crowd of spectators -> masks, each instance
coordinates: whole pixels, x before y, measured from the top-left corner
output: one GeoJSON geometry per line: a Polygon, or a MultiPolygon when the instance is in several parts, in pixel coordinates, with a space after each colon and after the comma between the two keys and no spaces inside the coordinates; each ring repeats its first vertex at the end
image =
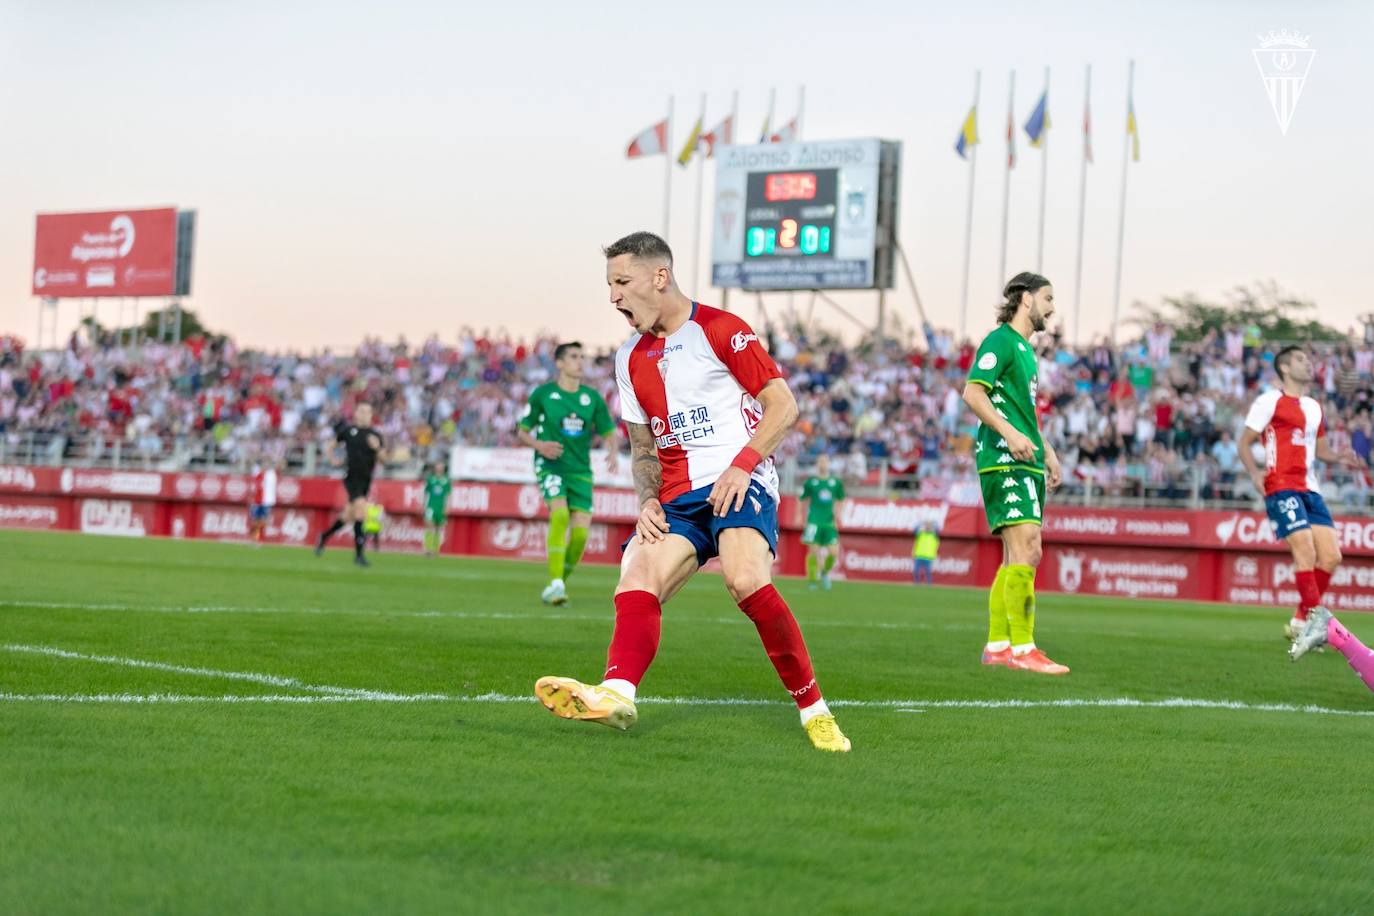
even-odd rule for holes
{"type": "MultiPolygon", "coordinates": [[[[516,446],[515,425],[531,388],[554,377],[553,335],[518,341],[508,333],[464,327],[453,342],[366,339],[351,353],[264,353],[238,347],[227,337],[123,346],[111,335],[74,334],[60,351],[27,352],[15,337],[0,337],[0,436],[11,455],[28,440],[42,444],[44,460],[98,461],[118,446],[127,458],[155,466],[172,458],[195,462],[289,457],[330,442],[332,424],[364,399],[375,406],[376,424],[388,442],[387,465],[398,470],[443,457],[452,445],[516,446]]],[[[1068,488],[1121,496],[1225,498],[1250,493],[1235,446],[1249,401],[1273,380],[1272,358],[1279,345],[1262,339],[1257,327],[1229,326],[1194,342],[1178,342],[1169,327],[1158,323],[1124,346],[1113,347],[1103,338],[1075,349],[1056,330],[1038,336],[1040,371],[1038,402],[1043,431],[1061,454],[1068,488]]],[[[890,487],[940,495],[941,489],[971,479],[974,420],[960,397],[976,345],[928,326],[921,347],[890,340],[847,346],[829,332],[796,326],[765,328],[766,341],[797,395],[801,418],[780,452],[805,468],[823,451],[835,457],[832,466],[856,483],[881,478],[890,487]]],[[[1374,390],[1374,329],[1345,343],[1312,346],[1317,375],[1311,392],[1323,402],[1333,447],[1352,447],[1369,468],[1374,390]]],[[[600,390],[616,412],[612,348],[588,351],[584,382],[600,390]]],[[[1361,501],[1370,488],[1368,472],[1335,479],[1348,501],[1361,501]]]]}

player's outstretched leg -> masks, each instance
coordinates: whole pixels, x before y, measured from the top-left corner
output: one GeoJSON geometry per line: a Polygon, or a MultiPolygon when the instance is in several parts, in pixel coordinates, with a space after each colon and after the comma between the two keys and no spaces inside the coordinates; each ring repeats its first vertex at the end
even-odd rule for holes
{"type": "Polygon", "coordinates": [[[632,726],[638,718],[634,700],[638,685],[656,655],[661,632],[661,604],[652,592],[636,590],[615,595],[616,620],[603,681],[600,685],[589,685],[571,678],[551,676],[540,678],[535,685],[535,694],[542,704],[558,717],[593,722],[624,730],[632,726]]]}
{"type": "Polygon", "coordinates": [[[1313,610],[1306,625],[1290,649],[1290,657],[1295,661],[1316,647],[1328,643],[1345,657],[1352,669],[1370,689],[1374,691],[1374,651],[1367,647],[1324,608],[1318,607],[1313,610]]]}
{"type": "Polygon", "coordinates": [[[754,624],[768,655],[785,687],[798,705],[803,726],[814,746],[825,751],[848,752],[852,743],[840,730],[823,697],[815,678],[808,650],[796,619],[775,587],[770,582],[740,600],[739,607],[754,624]]]}
{"type": "Polygon", "coordinates": [[[332,536],[345,527],[346,523],[343,517],[337,517],[331,527],[319,535],[314,555],[319,556],[323,553],[326,543],[332,536]]]}

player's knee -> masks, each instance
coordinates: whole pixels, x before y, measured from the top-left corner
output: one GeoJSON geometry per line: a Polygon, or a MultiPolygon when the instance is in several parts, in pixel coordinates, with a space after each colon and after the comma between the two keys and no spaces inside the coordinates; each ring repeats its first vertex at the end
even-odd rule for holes
{"type": "Polygon", "coordinates": [[[729,571],[725,575],[725,583],[727,590],[735,602],[739,603],[750,595],[769,584],[770,579],[767,574],[754,569],[729,571]]]}
{"type": "Polygon", "coordinates": [[[1326,553],[1318,560],[1318,566],[1327,573],[1333,573],[1343,560],[1343,555],[1338,547],[1332,547],[1330,551],[1326,553]]]}

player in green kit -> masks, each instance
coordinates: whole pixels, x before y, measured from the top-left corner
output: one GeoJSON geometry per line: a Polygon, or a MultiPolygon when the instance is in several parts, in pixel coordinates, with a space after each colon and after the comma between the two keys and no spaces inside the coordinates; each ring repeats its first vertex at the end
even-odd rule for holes
{"type": "Polygon", "coordinates": [[[614,475],[618,468],[616,425],[603,398],[592,388],[582,385],[583,355],[580,342],[558,344],[554,356],[558,379],[538,386],[531,393],[517,430],[521,443],[535,450],[534,466],[539,486],[550,513],[547,553],[550,582],[540,596],[545,603],[561,605],[567,602],[565,581],[579,562],[585,548],[593,505],[593,476],[590,461],[591,436],[602,435],[607,451],[607,470],[614,475]]]}
{"type": "Polygon", "coordinates": [[[830,571],[838,560],[838,534],[836,524],[836,512],[845,495],[843,482],[830,474],[829,455],[823,454],[817,458],[814,475],[805,481],[800,498],[807,503],[806,525],[801,542],[809,548],[806,563],[807,579],[812,590],[817,587],[818,578],[821,585],[827,591],[831,589],[830,571]]]}
{"type": "Polygon", "coordinates": [[[424,520],[425,524],[424,541],[425,556],[437,556],[442,545],[443,531],[446,523],[448,503],[451,492],[451,482],[441,461],[433,465],[431,474],[426,478],[424,486],[424,520]]]}
{"type": "Polygon", "coordinates": [[[1047,278],[1025,271],[1008,281],[997,317],[998,327],[981,342],[962,397],[980,421],[974,452],[989,529],[1003,541],[1003,560],[994,579],[989,600],[989,635],[981,663],[1056,675],[1067,674],[1069,669],[1048,659],[1033,643],[1035,615],[1034,577],[1042,555],[1041,530],[1046,495],[1061,483],[1061,467],[1053,448],[1041,438],[1036,411],[1038,360],[1029,338],[1033,332],[1043,331],[1054,312],[1054,293],[1047,278]]]}

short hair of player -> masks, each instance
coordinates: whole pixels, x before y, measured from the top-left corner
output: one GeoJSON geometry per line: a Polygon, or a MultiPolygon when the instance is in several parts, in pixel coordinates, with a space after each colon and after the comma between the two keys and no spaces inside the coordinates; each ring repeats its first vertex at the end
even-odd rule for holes
{"type": "Polygon", "coordinates": [[[557,345],[554,351],[554,358],[555,362],[561,360],[565,354],[574,349],[582,350],[582,345],[580,341],[571,341],[563,343],[557,345]]]}
{"type": "Polygon", "coordinates": [[[1295,345],[1290,345],[1280,350],[1274,357],[1274,368],[1281,381],[1285,380],[1288,367],[1294,356],[1298,353],[1303,352],[1303,347],[1295,345]]]}
{"type": "Polygon", "coordinates": [[[1032,272],[1021,272],[1009,280],[1003,292],[1004,300],[998,307],[997,320],[998,324],[1005,324],[1013,318],[1021,303],[1021,294],[1026,291],[1033,294],[1040,289],[1051,284],[1049,280],[1043,276],[1032,272]]]}
{"type": "Polygon", "coordinates": [[[639,231],[628,235],[603,248],[603,252],[607,260],[627,253],[637,260],[664,260],[670,268],[674,264],[671,250],[666,241],[656,234],[646,231],[639,231]]]}

